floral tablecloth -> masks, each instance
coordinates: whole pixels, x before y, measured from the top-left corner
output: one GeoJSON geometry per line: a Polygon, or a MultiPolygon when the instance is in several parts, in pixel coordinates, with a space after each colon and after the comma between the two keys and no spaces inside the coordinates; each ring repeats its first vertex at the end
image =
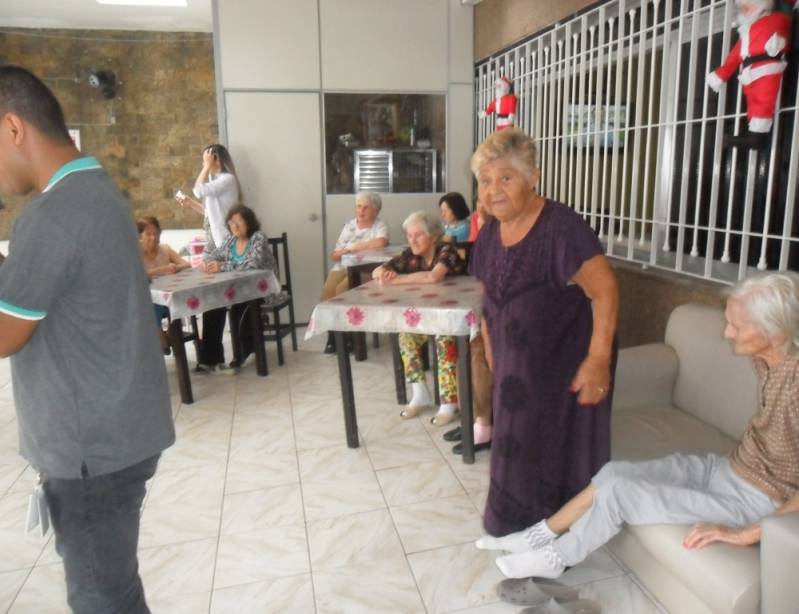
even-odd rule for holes
{"type": "Polygon", "coordinates": [[[364,264],[380,264],[386,262],[403,251],[408,246],[400,245],[390,245],[380,249],[370,250],[353,253],[344,254],[341,258],[341,266],[348,267],[364,264]]]}
{"type": "Polygon", "coordinates": [[[316,306],[309,321],[305,338],[331,331],[398,332],[409,332],[430,335],[469,335],[472,339],[479,333],[482,292],[480,281],[470,276],[455,276],[436,284],[380,285],[374,280],[346,292],[316,306]]]}
{"type": "Polygon", "coordinates": [[[186,269],[176,274],[158,277],[150,284],[152,303],[167,306],[173,319],[196,315],[206,311],[220,307],[225,307],[278,293],[281,286],[272,271],[260,270],[239,271],[210,274],[194,269],[186,269]]]}

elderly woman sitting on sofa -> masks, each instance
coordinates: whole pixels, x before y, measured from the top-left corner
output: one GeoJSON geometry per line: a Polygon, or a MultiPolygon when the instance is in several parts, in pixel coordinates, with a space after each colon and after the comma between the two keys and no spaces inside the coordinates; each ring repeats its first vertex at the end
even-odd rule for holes
{"type": "Polygon", "coordinates": [[[502,573],[511,578],[558,577],[566,567],[576,565],[618,533],[623,524],[699,523],[684,537],[684,548],[701,548],[716,541],[747,546],[760,542],[760,520],[769,515],[799,511],[799,274],[775,273],[744,280],[729,292],[725,313],[727,323],[724,333],[736,354],[752,357],[759,382],[759,405],[739,444],[728,457],[711,454],[702,457],[676,454],[657,460],[641,462],[608,462],[594,477],[591,484],[553,515],[525,530],[498,538],[486,536],[476,541],[477,548],[506,550],[512,552],[495,560],[502,573]]]}

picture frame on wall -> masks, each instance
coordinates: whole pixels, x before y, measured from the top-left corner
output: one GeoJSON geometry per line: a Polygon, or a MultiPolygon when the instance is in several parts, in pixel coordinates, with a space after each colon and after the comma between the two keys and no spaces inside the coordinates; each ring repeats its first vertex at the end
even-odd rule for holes
{"type": "Polygon", "coordinates": [[[396,138],[399,131],[399,105],[396,103],[367,103],[365,106],[365,127],[364,132],[369,145],[392,145],[396,142],[396,138]]]}
{"type": "Polygon", "coordinates": [[[586,105],[568,105],[564,119],[564,132],[567,136],[569,145],[586,148],[593,148],[598,140],[600,148],[606,149],[616,147],[623,147],[626,135],[628,111],[628,105],[601,105],[590,104],[586,105]]]}

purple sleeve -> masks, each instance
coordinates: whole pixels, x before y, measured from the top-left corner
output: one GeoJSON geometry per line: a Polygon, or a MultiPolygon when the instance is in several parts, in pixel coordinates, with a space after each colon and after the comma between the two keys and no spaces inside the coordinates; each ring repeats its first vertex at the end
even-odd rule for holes
{"type": "Polygon", "coordinates": [[[565,205],[561,205],[561,219],[557,223],[560,229],[555,238],[553,258],[554,278],[560,286],[565,287],[571,280],[585,262],[597,255],[602,255],[604,251],[593,229],[576,213],[565,205]]]}

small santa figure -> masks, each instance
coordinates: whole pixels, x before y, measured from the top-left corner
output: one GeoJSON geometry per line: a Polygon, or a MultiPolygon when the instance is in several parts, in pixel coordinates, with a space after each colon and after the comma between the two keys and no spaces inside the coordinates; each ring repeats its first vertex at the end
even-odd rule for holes
{"type": "Polygon", "coordinates": [[[722,65],[707,76],[707,85],[717,92],[732,76],[736,70],[740,70],[738,77],[746,100],[748,124],[747,134],[725,138],[726,143],[735,147],[762,148],[766,146],[768,134],[771,129],[783,73],[787,65],[785,57],[791,30],[791,17],[784,11],[774,11],[774,0],[735,0],[738,7],[737,27],[740,38],[722,65]]]}
{"type": "Polygon", "coordinates": [[[495,81],[495,99],[487,106],[485,110],[478,113],[479,118],[482,119],[489,115],[496,113],[497,117],[496,122],[496,129],[501,130],[513,126],[515,118],[517,103],[517,98],[513,93],[512,81],[503,75],[495,81]]]}

